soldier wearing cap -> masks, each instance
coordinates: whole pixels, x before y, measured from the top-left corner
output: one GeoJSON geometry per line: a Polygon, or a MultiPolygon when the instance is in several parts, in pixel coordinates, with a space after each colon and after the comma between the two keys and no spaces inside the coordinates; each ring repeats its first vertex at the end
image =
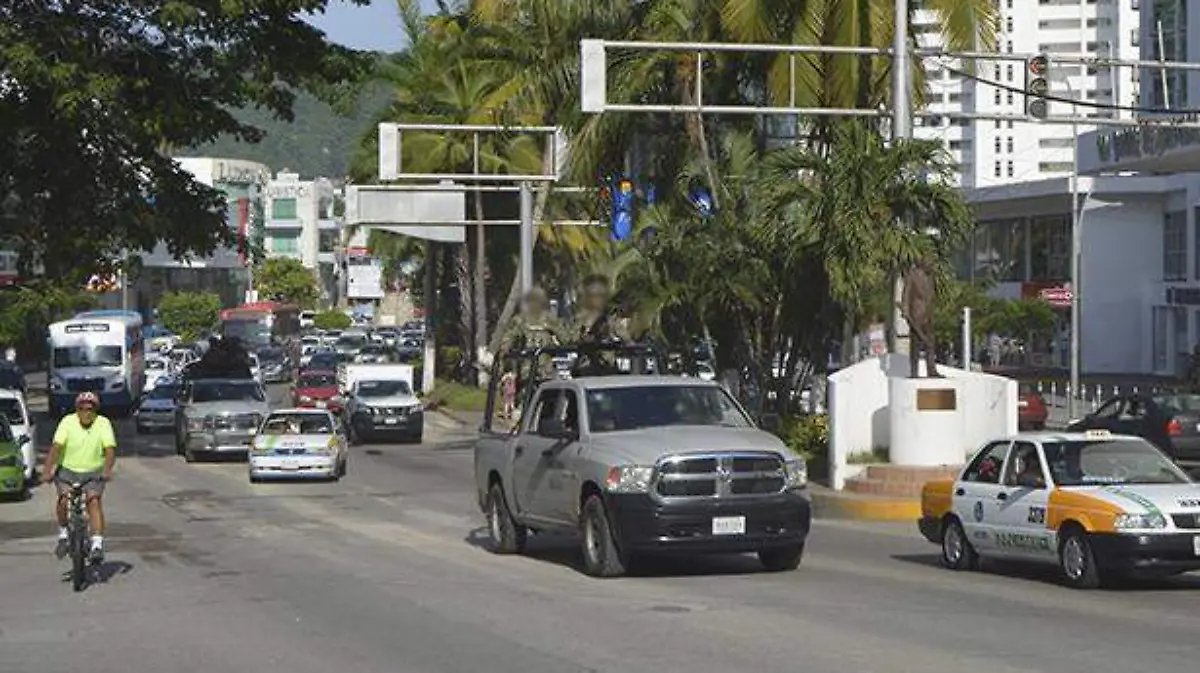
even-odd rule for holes
{"type": "Polygon", "coordinates": [[[568,335],[559,319],[551,313],[548,298],[544,290],[535,286],[524,297],[520,313],[514,317],[501,341],[501,353],[517,348],[526,349],[562,345],[568,341],[568,335]]]}
{"type": "Polygon", "coordinates": [[[615,314],[609,306],[612,294],[608,278],[599,274],[593,274],[584,280],[580,305],[571,324],[570,332],[573,340],[579,343],[602,343],[614,341],[628,341],[630,337],[626,322],[615,314]]]}

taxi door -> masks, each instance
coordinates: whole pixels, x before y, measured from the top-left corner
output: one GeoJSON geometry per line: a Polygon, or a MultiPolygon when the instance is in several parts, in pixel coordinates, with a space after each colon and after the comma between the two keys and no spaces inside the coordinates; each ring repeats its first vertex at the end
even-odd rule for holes
{"type": "Polygon", "coordinates": [[[1049,497],[1048,478],[1045,463],[1038,448],[1033,442],[1017,441],[1012,448],[1005,470],[995,522],[994,540],[999,554],[1011,557],[1045,561],[1057,560],[1057,547],[1054,534],[1046,528],[1045,521],[1049,497]]]}
{"type": "Polygon", "coordinates": [[[995,548],[994,535],[995,518],[1001,502],[998,497],[1002,491],[1001,476],[1011,444],[1008,439],[991,443],[978,452],[958,482],[954,485],[953,506],[971,545],[978,551],[989,553],[995,548]]]}

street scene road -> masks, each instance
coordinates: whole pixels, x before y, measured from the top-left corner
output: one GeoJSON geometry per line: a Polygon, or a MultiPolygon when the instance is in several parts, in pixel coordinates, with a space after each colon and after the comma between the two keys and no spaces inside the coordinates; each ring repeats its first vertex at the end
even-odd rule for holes
{"type": "Polygon", "coordinates": [[[137,435],[122,421],[120,462],[107,494],[109,552],[95,585],[76,595],[61,578],[67,566],[54,562],[49,489],[39,487],[31,501],[0,506],[0,556],[6,609],[0,615],[0,643],[5,671],[284,671],[302,673],[335,670],[402,673],[628,671],[1032,671],[1127,671],[1153,661],[1156,672],[1195,670],[1193,643],[1200,632],[1194,594],[1200,583],[1191,577],[1089,593],[1059,587],[1053,570],[990,566],[985,573],[952,573],[938,567],[936,550],[910,524],[816,521],[803,564],[797,573],[766,573],[752,556],[658,559],[623,580],[595,580],[581,574],[576,541],[563,538],[533,540],[526,556],[499,557],[482,549],[483,523],[471,493],[472,430],[434,414],[424,444],[355,446],[348,477],[339,483],[249,484],[244,463],[186,464],[173,453],[169,436],[137,435]]]}

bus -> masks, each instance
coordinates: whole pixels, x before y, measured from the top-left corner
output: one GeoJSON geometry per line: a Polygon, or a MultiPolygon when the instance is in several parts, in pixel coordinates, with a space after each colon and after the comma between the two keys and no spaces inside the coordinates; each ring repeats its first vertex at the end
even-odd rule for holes
{"type": "Polygon", "coordinates": [[[298,339],[301,331],[300,324],[300,311],[297,306],[269,301],[244,304],[236,308],[223,310],[220,316],[220,333],[223,338],[238,339],[248,350],[253,351],[269,346],[273,343],[285,347],[298,339]]]}
{"type": "Polygon", "coordinates": [[[126,414],[132,410],[144,388],[144,345],[141,316],[135,312],[115,311],[93,311],[79,314],[71,319],[49,325],[50,368],[48,373],[51,411],[60,416],[73,409],[75,397],[81,392],[89,391],[97,394],[104,409],[126,414]]]}

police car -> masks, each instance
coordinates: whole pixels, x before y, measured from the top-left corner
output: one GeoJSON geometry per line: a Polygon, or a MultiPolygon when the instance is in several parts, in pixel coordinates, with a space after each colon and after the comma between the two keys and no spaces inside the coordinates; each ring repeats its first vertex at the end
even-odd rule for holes
{"type": "Polygon", "coordinates": [[[980,557],[1040,562],[1058,565],[1068,586],[1093,589],[1112,576],[1166,576],[1200,569],[1200,488],[1163,453],[1143,439],[1100,431],[1080,433],[1031,433],[989,442],[976,454],[957,479],[933,481],[923,486],[920,530],[926,538],[942,547],[942,564],[954,570],[977,569],[980,557]]]}
{"type": "Polygon", "coordinates": [[[273,478],[295,479],[299,478],[338,479],[346,474],[348,463],[348,445],[345,433],[338,419],[327,410],[298,408],[273,411],[263,422],[253,441],[249,453],[249,478],[252,483],[273,478]]]}

